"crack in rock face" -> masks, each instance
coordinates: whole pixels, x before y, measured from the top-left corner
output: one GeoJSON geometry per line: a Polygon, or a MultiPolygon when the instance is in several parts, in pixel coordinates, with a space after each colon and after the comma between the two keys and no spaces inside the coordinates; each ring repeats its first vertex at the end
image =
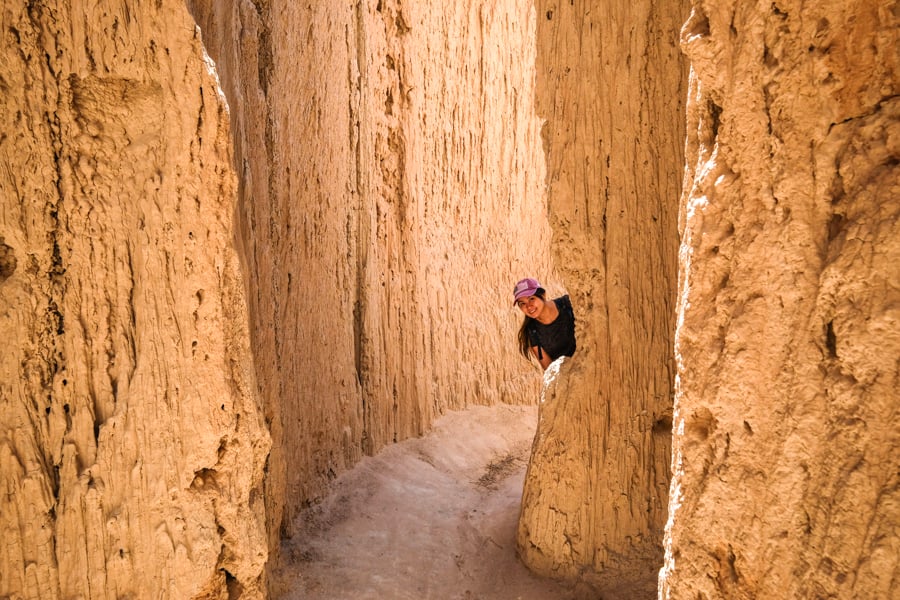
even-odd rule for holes
{"type": "Polygon", "coordinates": [[[4,238],[0,235],[0,284],[1,284],[15,273],[18,262],[13,248],[4,243],[4,238]]]}

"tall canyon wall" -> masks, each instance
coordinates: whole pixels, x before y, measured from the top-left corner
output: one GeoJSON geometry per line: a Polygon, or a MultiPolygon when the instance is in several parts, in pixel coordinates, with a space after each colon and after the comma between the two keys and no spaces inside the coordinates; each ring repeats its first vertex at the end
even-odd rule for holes
{"type": "Polygon", "coordinates": [[[0,597],[264,597],[266,572],[295,514],[342,470],[385,444],[422,433],[439,413],[475,403],[528,402],[540,391],[537,374],[513,350],[518,314],[508,303],[512,281],[530,274],[571,293],[578,318],[579,353],[547,377],[520,522],[519,554],[535,571],[559,577],[583,576],[611,595],[625,588],[652,595],[667,513],[673,378],[677,370],[673,475],[661,586],[666,598],[889,597],[898,580],[898,421],[900,146],[898,3],[887,0],[746,3],[696,0],[680,41],[694,69],[689,85],[677,35],[689,12],[688,0],[473,2],[212,0],[137,2],[3,1],[0,26],[0,333],[6,341],[0,365],[0,597]],[[687,173],[679,213],[687,98],[687,173]]]}
{"type": "Polygon", "coordinates": [[[677,45],[678,32],[688,13],[688,2],[636,0],[604,2],[542,0],[537,2],[537,94],[539,115],[547,120],[543,131],[551,221],[554,234],[553,253],[572,298],[578,320],[579,353],[546,379],[540,422],[526,479],[518,539],[519,552],[526,564],[539,573],[564,578],[584,577],[612,598],[647,597],[653,594],[661,564],[669,475],[674,363],[672,353],[677,264],[677,212],[683,172],[684,108],[688,69],[677,45]]]}
{"type": "Polygon", "coordinates": [[[0,598],[169,598],[224,597],[242,590],[250,597],[263,595],[267,554],[261,480],[270,442],[263,425],[253,372],[242,276],[232,242],[236,180],[232,168],[227,107],[193,21],[182,3],[174,2],[2,2],[0,17],[0,336],[4,341],[0,375],[0,598]]]}
{"type": "Polygon", "coordinates": [[[241,184],[237,229],[245,259],[254,353],[273,443],[266,480],[271,542],[276,545],[280,529],[289,534],[292,515],[322,492],[325,483],[362,456],[389,443],[423,433],[437,414],[471,404],[535,401],[539,389],[536,371],[515,354],[514,340],[518,317],[510,302],[514,280],[532,273],[553,280],[538,121],[534,111],[534,12],[523,2],[236,2],[197,0],[190,3],[230,101],[241,184]]]}
{"type": "Polygon", "coordinates": [[[534,10],[522,3],[281,2],[58,2],[3,3],[2,95],[3,109],[0,244],[0,326],[11,343],[3,358],[0,474],[5,485],[0,595],[31,597],[259,597],[265,594],[265,571],[297,511],[321,493],[327,481],[368,452],[426,430],[436,414],[475,403],[528,402],[537,397],[539,376],[513,349],[518,316],[509,301],[511,284],[521,276],[536,275],[558,286],[552,267],[538,121],[534,109],[534,10]]]}
{"type": "Polygon", "coordinates": [[[758,3],[695,1],[681,41],[693,67],[688,109],[687,180],[681,218],[683,231],[676,354],[678,365],[673,474],[661,595],[665,598],[896,598],[900,577],[900,422],[898,418],[900,335],[900,4],[884,0],[853,0],[813,3],[782,0],[758,3]]]}

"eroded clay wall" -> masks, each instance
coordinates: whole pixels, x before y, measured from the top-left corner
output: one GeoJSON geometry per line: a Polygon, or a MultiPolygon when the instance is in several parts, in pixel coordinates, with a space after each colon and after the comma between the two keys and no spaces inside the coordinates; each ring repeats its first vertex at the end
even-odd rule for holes
{"type": "Polygon", "coordinates": [[[520,556],[536,572],[563,578],[585,577],[612,598],[646,598],[654,593],[657,569],[662,565],[662,544],[669,476],[673,372],[672,348],[678,248],[677,215],[683,171],[684,110],[687,76],[686,62],[678,49],[678,31],[688,14],[687,1],[558,2],[537,1],[537,92],[539,116],[547,120],[543,131],[554,256],[572,298],[578,320],[578,354],[563,365],[559,375],[548,378],[539,427],[526,482],[518,540],[520,556]]]}
{"type": "Polygon", "coordinates": [[[683,235],[676,349],[679,385],[676,398],[674,471],[661,596],[670,598],[893,598],[897,595],[900,548],[900,426],[898,410],[900,343],[900,66],[900,18],[896,2],[851,0],[822,3],[783,1],[769,3],[695,2],[681,42],[693,66],[688,112],[688,181],[681,215],[683,235]]]}
{"type": "Polygon", "coordinates": [[[519,317],[511,305],[511,288],[516,279],[533,274],[553,284],[538,120],[534,112],[534,11],[526,2],[498,2],[191,2],[230,101],[241,182],[238,228],[246,269],[255,359],[274,443],[266,478],[272,545],[299,508],[318,497],[325,483],[361,457],[388,443],[422,433],[439,413],[473,404],[534,401],[540,387],[537,372],[515,353],[514,340],[519,317]]]}
{"type": "Polygon", "coordinates": [[[232,242],[232,216],[236,195],[226,106],[194,25],[182,2],[77,2],[4,2],[0,8],[0,321],[0,529],[0,598],[164,598],[227,597],[230,591],[260,598],[267,553],[260,482],[270,441],[263,425],[252,367],[242,277],[232,242]]]}
{"type": "Polygon", "coordinates": [[[315,499],[325,483],[364,454],[426,430],[437,413],[475,403],[534,401],[539,377],[512,349],[518,316],[509,301],[511,284],[533,274],[556,286],[549,256],[543,166],[533,105],[534,12],[522,3],[337,3],[198,2],[188,7],[173,2],[73,5],[64,1],[3,7],[3,197],[0,248],[3,330],[11,343],[3,364],[2,475],[5,483],[2,594],[30,596],[186,597],[263,594],[263,566],[297,508],[315,499]]]}

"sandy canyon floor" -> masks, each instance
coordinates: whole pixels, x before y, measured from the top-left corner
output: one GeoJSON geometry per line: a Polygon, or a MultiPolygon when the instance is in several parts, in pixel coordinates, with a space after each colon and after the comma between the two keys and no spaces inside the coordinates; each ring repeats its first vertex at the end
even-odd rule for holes
{"type": "Polygon", "coordinates": [[[285,567],[276,577],[281,600],[367,600],[477,599],[482,600],[569,600],[598,597],[587,590],[577,590],[532,575],[515,557],[515,538],[523,480],[538,416],[536,407],[476,407],[442,416],[427,436],[390,446],[376,456],[365,459],[334,482],[330,495],[298,518],[298,534],[284,545],[285,567]]]}

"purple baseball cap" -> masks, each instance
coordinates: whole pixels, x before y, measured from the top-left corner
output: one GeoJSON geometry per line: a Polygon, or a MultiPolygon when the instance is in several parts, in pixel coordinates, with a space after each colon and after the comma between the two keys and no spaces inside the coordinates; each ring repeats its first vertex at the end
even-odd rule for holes
{"type": "Polygon", "coordinates": [[[525,278],[516,283],[514,290],[514,299],[513,306],[520,298],[532,296],[543,286],[535,279],[531,278],[525,278]]]}

